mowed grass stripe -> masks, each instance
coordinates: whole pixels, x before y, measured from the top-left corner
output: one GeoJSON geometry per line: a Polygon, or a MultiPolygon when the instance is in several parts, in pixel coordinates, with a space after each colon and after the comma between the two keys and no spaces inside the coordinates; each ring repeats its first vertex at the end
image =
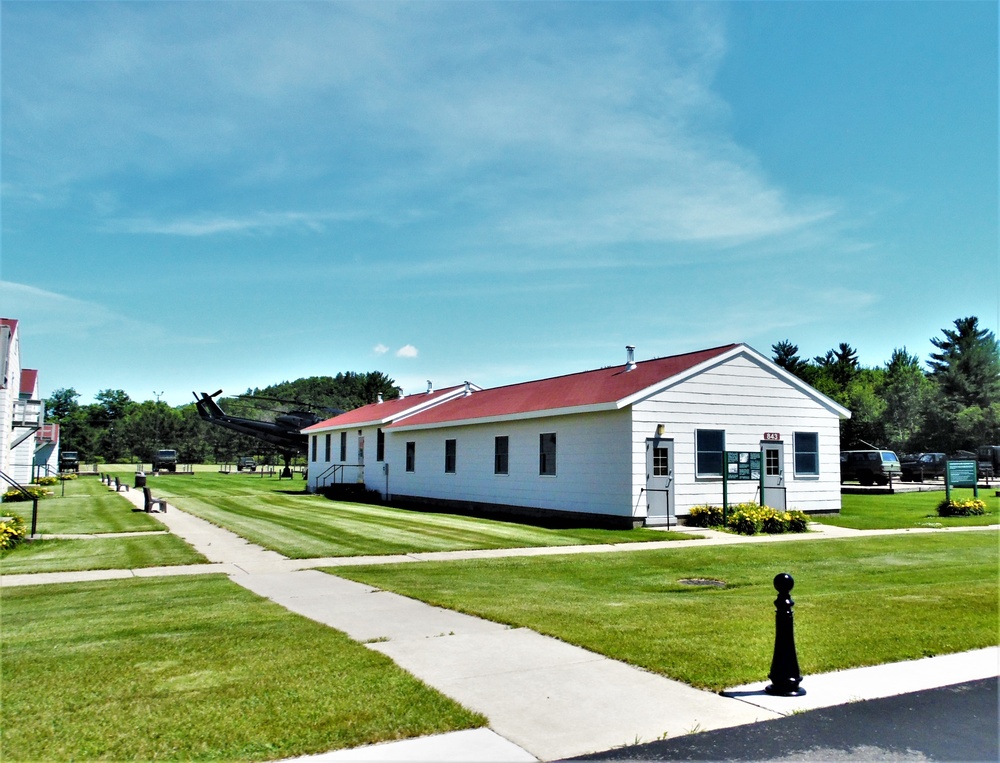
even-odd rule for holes
{"type": "MultiPolygon", "coordinates": [[[[53,495],[38,501],[37,532],[41,534],[71,534],[108,533],[162,530],[163,526],[144,512],[136,512],[123,494],[110,490],[95,477],[85,477],[48,487],[53,495]]],[[[4,510],[23,516],[30,525],[32,507],[30,502],[5,503],[4,510]]]]}
{"type": "Polygon", "coordinates": [[[486,719],[466,710],[396,667],[389,659],[354,642],[342,634],[261,599],[220,576],[164,578],[5,589],[2,649],[4,676],[0,722],[5,760],[109,759],[114,760],[267,760],[484,725],[486,719]]]}
{"type": "Polygon", "coordinates": [[[525,627],[700,687],[716,690],[767,678],[774,638],[773,575],[786,571],[795,578],[796,630],[800,664],[805,673],[830,671],[984,647],[998,644],[997,533],[988,531],[700,548],[683,547],[618,554],[505,559],[337,568],[335,574],[446,607],[518,627],[525,627]],[[724,589],[684,585],[682,579],[725,580],[724,589]]]}
{"type": "Polygon", "coordinates": [[[435,551],[673,540],[680,536],[649,530],[615,531],[580,528],[555,530],[530,525],[449,514],[413,511],[374,505],[331,501],[292,489],[292,483],[224,475],[199,474],[194,477],[158,477],[154,492],[169,498],[175,505],[270,549],[293,558],[394,554],[435,551]]]}

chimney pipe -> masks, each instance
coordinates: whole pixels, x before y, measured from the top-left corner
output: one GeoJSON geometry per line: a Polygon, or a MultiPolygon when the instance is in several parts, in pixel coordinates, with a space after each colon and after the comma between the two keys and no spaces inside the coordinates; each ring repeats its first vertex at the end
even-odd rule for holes
{"type": "Polygon", "coordinates": [[[636,369],[636,364],[634,358],[634,353],[635,347],[630,345],[626,347],[627,355],[626,372],[636,369]]]}
{"type": "Polygon", "coordinates": [[[433,392],[433,385],[431,380],[427,380],[427,394],[432,394],[433,392]]]}
{"type": "Polygon", "coordinates": [[[464,382],[465,387],[464,392],[464,396],[468,396],[472,394],[471,386],[471,382],[467,381],[464,382]]]}
{"type": "Polygon", "coordinates": [[[377,403],[382,405],[383,401],[383,397],[382,393],[377,393],[377,403]]]}

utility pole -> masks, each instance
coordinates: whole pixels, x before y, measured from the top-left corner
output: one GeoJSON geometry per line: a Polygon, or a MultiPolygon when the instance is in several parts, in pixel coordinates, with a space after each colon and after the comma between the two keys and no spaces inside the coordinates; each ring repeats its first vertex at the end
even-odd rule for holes
{"type": "Polygon", "coordinates": [[[159,435],[160,421],[160,399],[164,392],[162,391],[157,392],[153,392],[156,398],[156,416],[154,422],[154,451],[160,447],[159,435]]]}

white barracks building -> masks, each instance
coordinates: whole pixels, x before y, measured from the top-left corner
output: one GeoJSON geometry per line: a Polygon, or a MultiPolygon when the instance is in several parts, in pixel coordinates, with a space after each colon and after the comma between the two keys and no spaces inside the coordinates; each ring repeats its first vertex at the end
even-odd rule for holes
{"type": "Polygon", "coordinates": [[[489,389],[468,384],[367,405],[302,430],[310,437],[309,489],[316,492],[339,483],[361,484],[395,503],[434,506],[447,510],[564,517],[572,521],[619,527],[672,524],[698,504],[722,505],[724,470],[729,503],[759,501],[762,488],[766,505],[815,513],[840,511],[839,422],[851,413],[745,344],[735,344],[635,363],[631,346],[624,365],[489,389]],[[747,460],[756,469],[751,480],[747,468],[747,460]]]}

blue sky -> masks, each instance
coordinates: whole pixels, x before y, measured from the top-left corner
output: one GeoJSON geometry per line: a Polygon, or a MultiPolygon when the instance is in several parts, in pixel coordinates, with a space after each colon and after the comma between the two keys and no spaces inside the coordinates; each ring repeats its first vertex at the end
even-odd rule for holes
{"type": "Polygon", "coordinates": [[[621,363],[631,343],[639,360],[741,341],[769,355],[772,344],[788,338],[807,358],[849,341],[866,365],[882,365],[899,346],[925,359],[942,328],[969,314],[996,333],[1000,312],[998,236],[998,23],[996,2],[476,3],[33,3],[2,2],[2,234],[0,314],[20,319],[23,364],[39,369],[42,393],[73,386],[87,403],[99,389],[122,388],[134,398],[189,402],[191,391],[242,390],[306,376],[380,369],[410,392],[464,382],[492,386],[621,363]]]}

